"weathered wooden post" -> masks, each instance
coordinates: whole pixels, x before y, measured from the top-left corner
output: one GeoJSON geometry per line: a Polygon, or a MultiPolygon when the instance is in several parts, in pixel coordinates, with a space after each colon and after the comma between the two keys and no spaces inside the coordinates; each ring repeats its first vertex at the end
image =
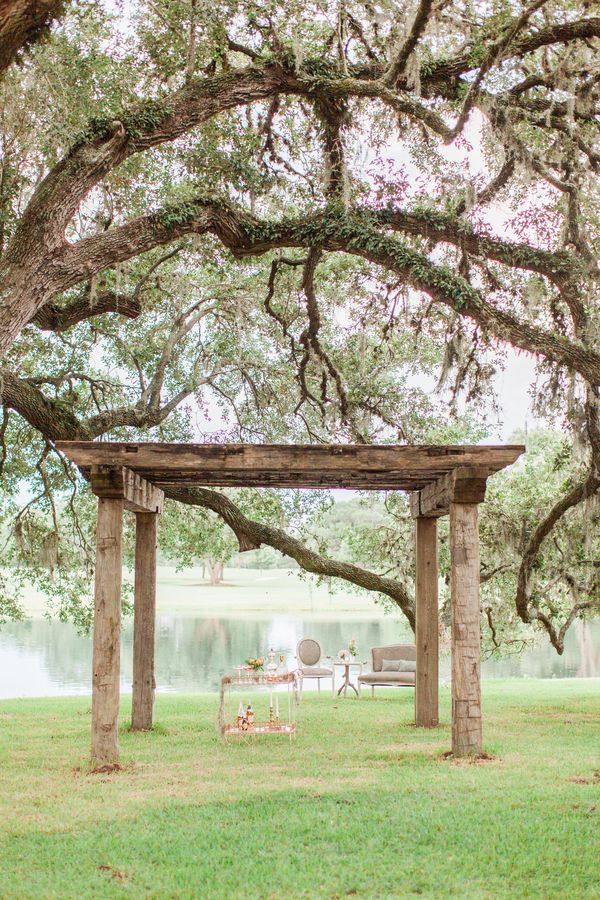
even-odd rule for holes
{"type": "Polygon", "coordinates": [[[99,498],[98,503],[93,641],[92,720],[92,760],[97,763],[116,763],[119,757],[118,726],[120,671],[121,588],[122,582],[122,534],[123,500],[99,498]]]}
{"type": "Polygon", "coordinates": [[[451,633],[452,655],[452,750],[455,757],[482,753],[482,732],[480,674],[480,562],[478,524],[478,507],[476,503],[451,502],[450,507],[451,591],[452,609],[452,626],[451,633]]]}
{"type": "Polygon", "coordinates": [[[134,597],[133,676],[132,709],[132,731],[147,730],[152,729],[155,686],[154,666],[155,646],[156,568],[157,513],[136,513],[135,580],[134,597]]]}
{"type": "MultiPolygon", "coordinates": [[[[99,497],[96,556],[92,717],[92,758],[100,763],[117,763],[119,758],[118,719],[120,692],[120,649],[122,558],[122,522],[123,508],[136,513],[144,521],[136,527],[136,576],[135,591],[138,640],[137,670],[134,663],[134,696],[141,700],[140,705],[134,702],[136,719],[139,707],[141,720],[152,724],[154,639],[154,602],[156,578],[156,517],[162,511],[164,496],[161,490],[129,469],[117,466],[91,466],[91,485],[93,492],[99,497]],[[147,693],[149,670],[151,690],[147,693]],[[139,613],[137,609],[138,595],[141,599],[139,613]],[[150,646],[150,660],[145,659],[150,646]],[[140,690],[135,690],[136,680],[140,690]]],[[[134,635],[134,662],[136,640],[134,635]]]]}
{"type": "Polygon", "coordinates": [[[439,664],[438,577],[437,518],[417,516],[415,520],[416,554],[416,626],[415,630],[416,656],[415,722],[417,726],[432,728],[439,724],[438,696],[439,664]]]}
{"type": "MultiPolygon", "coordinates": [[[[456,756],[481,753],[482,747],[480,680],[480,625],[478,504],[484,500],[488,471],[478,467],[459,467],[435,480],[411,496],[411,513],[416,520],[417,539],[416,618],[417,671],[416,685],[417,724],[427,724],[425,718],[432,707],[428,704],[433,688],[430,675],[421,671],[419,660],[428,659],[424,644],[434,640],[433,629],[424,634],[428,621],[430,629],[433,604],[432,595],[438,588],[432,584],[433,569],[426,561],[433,558],[433,539],[432,523],[441,516],[450,514],[451,588],[452,616],[451,648],[452,652],[452,752],[456,756]],[[418,624],[420,609],[422,625],[418,624]]],[[[437,629],[435,638],[437,651],[437,629]]]]}

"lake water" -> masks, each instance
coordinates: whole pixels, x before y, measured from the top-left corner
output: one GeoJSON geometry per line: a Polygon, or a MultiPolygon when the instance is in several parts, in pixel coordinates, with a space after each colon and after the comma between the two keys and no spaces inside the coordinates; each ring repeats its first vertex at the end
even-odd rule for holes
{"type": "MultiPolygon", "coordinates": [[[[285,649],[291,664],[297,641],[308,634],[319,640],[325,653],[333,655],[353,637],[357,638],[360,659],[369,659],[369,647],[398,642],[408,638],[407,632],[398,619],[393,616],[353,620],[346,615],[330,619],[302,614],[287,615],[274,612],[264,616],[240,616],[158,614],[157,620],[156,653],[156,678],[158,691],[201,692],[217,690],[220,676],[249,655],[261,655],[269,646],[285,649]]],[[[0,628],[0,698],[90,694],[91,666],[91,639],[78,634],[72,625],[40,618],[33,618],[17,623],[8,623],[0,628]]],[[[520,655],[483,662],[482,677],[579,677],[600,676],[600,621],[588,624],[577,623],[568,634],[565,654],[559,658],[546,641],[520,655]]],[[[128,693],[131,689],[132,622],[124,622],[122,652],[122,690],[128,693]]],[[[449,676],[449,659],[444,654],[441,666],[442,677],[449,676]]]]}

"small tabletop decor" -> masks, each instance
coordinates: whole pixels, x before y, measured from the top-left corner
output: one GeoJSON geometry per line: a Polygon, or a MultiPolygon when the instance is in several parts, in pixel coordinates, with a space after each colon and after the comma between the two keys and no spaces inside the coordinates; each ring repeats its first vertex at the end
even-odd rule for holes
{"type": "Polygon", "coordinates": [[[350,661],[358,656],[358,652],[357,641],[354,637],[349,641],[348,648],[343,648],[338,651],[337,657],[339,661],[343,662],[350,661]]]}
{"type": "Polygon", "coordinates": [[[263,669],[264,663],[264,657],[260,657],[256,658],[249,657],[246,661],[247,666],[252,670],[259,671],[263,669]]]}

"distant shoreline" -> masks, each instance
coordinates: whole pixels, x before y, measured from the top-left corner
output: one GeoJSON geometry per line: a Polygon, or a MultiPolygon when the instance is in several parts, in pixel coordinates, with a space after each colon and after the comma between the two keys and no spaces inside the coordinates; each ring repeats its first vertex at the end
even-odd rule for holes
{"type": "MultiPolygon", "coordinates": [[[[223,582],[212,586],[207,579],[202,577],[202,566],[177,571],[174,565],[159,565],[157,572],[157,615],[217,615],[221,617],[261,618],[276,614],[305,615],[312,618],[338,620],[341,615],[351,620],[370,620],[397,616],[404,619],[400,610],[389,613],[375,601],[376,594],[354,593],[337,581],[331,594],[326,584],[317,585],[311,578],[302,578],[298,569],[257,569],[229,567],[225,569],[223,582]]],[[[33,618],[44,616],[48,604],[45,596],[31,588],[23,598],[27,616],[33,618]]],[[[132,584],[134,572],[125,569],[123,573],[124,582],[132,584]]]]}

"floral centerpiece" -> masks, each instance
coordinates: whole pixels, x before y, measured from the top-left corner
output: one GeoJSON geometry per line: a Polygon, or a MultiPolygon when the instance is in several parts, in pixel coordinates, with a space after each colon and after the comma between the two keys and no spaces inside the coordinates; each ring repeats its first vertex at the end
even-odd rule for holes
{"type": "Polygon", "coordinates": [[[343,662],[347,662],[356,657],[358,653],[357,640],[353,637],[349,642],[348,647],[339,650],[337,655],[339,660],[343,662]]]}
{"type": "Polygon", "coordinates": [[[246,664],[256,671],[259,671],[263,669],[264,661],[264,657],[254,658],[250,657],[246,659],[246,664]]]}

